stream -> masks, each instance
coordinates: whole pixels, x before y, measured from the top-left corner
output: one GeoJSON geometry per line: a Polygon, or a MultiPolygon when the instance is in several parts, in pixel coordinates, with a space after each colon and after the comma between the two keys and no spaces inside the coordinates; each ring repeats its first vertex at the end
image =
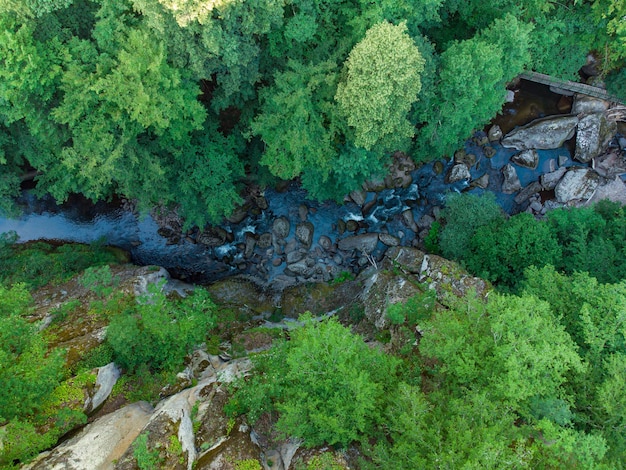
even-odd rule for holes
{"type": "MultiPolygon", "coordinates": [[[[387,233],[398,238],[401,244],[410,246],[418,235],[407,227],[403,212],[411,210],[415,222],[444,204],[446,193],[468,191],[475,193],[494,191],[498,202],[506,212],[511,214],[523,209],[514,202],[514,195],[498,192],[502,179],[501,169],[518,150],[503,148],[497,141],[490,144],[496,152],[492,158],[487,158],[479,141],[486,138],[483,130],[464,144],[466,152],[476,155],[477,164],[471,167],[472,180],[486,173],[491,175],[487,189],[470,188],[466,179],[449,185],[444,178],[454,161],[431,162],[411,172],[412,182],[408,187],[368,193],[363,208],[351,202],[340,205],[328,202],[322,203],[307,200],[305,191],[293,183],[282,193],[269,188],[263,193],[268,207],[257,215],[249,214],[238,223],[225,222],[221,227],[228,233],[228,241],[218,246],[209,246],[196,242],[193,236],[183,236],[175,242],[159,234],[159,225],[150,214],[136,215],[118,202],[94,204],[76,195],[60,206],[50,198],[36,199],[26,190],[18,201],[23,213],[18,219],[0,218],[0,232],[16,231],[20,242],[42,239],[50,239],[86,243],[100,242],[122,248],[130,253],[134,263],[142,265],[152,264],[164,267],[175,277],[194,282],[207,283],[237,274],[248,274],[267,284],[294,275],[288,272],[286,262],[278,263],[277,258],[282,248],[256,245],[253,252],[244,253],[247,239],[271,232],[274,219],[285,216],[290,222],[290,231],[285,243],[294,239],[297,224],[302,221],[302,207],[307,206],[306,218],[314,227],[311,251],[307,256],[313,260],[311,264],[320,262],[331,275],[346,270],[357,271],[364,263],[357,257],[337,256],[336,252],[327,253],[319,248],[322,235],[334,241],[353,234],[341,231],[342,222],[357,221],[359,233],[387,233]]],[[[495,120],[506,132],[537,117],[558,113],[556,102],[560,98],[539,86],[528,85],[517,92],[515,102],[506,105],[495,120]]],[[[552,150],[538,150],[540,161],[536,170],[516,168],[522,187],[537,179],[540,173],[550,172],[551,161],[560,159],[565,167],[573,164],[570,151],[567,146],[552,150]]],[[[373,259],[380,258],[387,247],[379,241],[371,255],[373,259]]]]}

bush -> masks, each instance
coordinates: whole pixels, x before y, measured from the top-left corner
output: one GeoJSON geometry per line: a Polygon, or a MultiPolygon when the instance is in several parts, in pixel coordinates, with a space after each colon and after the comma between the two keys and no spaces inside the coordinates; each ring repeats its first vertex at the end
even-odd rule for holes
{"type": "Polygon", "coordinates": [[[528,267],[533,265],[539,267],[549,264],[554,265],[559,263],[561,259],[561,249],[555,235],[545,223],[538,221],[531,215],[527,213],[521,213],[504,221],[495,221],[477,230],[470,241],[469,249],[464,258],[464,263],[471,272],[490,281],[500,283],[509,287],[514,287],[522,279],[524,270],[528,267]]]}
{"type": "Polygon", "coordinates": [[[369,434],[380,419],[380,409],[388,390],[394,386],[394,374],[398,364],[397,360],[365,344],[360,336],[354,335],[333,318],[317,323],[308,316],[300,318],[306,325],[292,332],[291,341],[282,343],[254,359],[257,373],[247,380],[243,380],[238,383],[239,388],[227,406],[227,411],[231,416],[241,412],[247,413],[251,421],[255,421],[264,411],[279,411],[279,418],[276,427],[282,434],[302,438],[305,445],[311,447],[325,444],[345,446],[354,440],[369,434]]]}
{"type": "Polygon", "coordinates": [[[196,345],[203,341],[208,331],[215,325],[216,319],[215,315],[217,307],[211,300],[207,291],[198,288],[192,295],[178,301],[168,300],[158,286],[154,286],[147,297],[112,319],[107,331],[107,341],[113,350],[115,361],[130,372],[145,364],[154,370],[172,370],[181,365],[186,354],[196,345]]]}
{"type": "Polygon", "coordinates": [[[449,194],[446,199],[446,206],[441,215],[445,221],[445,226],[440,230],[439,246],[444,257],[457,260],[463,260],[467,255],[471,239],[478,229],[491,223],[499,223],[503,221],[504,215],[500,207],[495,200],[495,196],[491,193],[486,193],[481,196],[470,194],[449,194]]]}

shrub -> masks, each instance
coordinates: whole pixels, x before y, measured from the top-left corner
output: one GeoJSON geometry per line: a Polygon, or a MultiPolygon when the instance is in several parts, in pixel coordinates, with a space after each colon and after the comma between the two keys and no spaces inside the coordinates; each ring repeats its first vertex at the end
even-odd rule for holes
{"type": "Polygon", "coordinates": [[[131,371],[144,364],[155,370],[172,370],[181,365],[185,355],[196,345],[203,341],[207,333],[215,324],[216,305],[212,302],[206,290],[198,289],[191,295],[181,300],[168,300],[164,293],[155,285],[150,291],[149,296],[113,318],[107,331],[107,340],[114,352],[115,361],[123,367],[131,371]]]}
{"type": "Polygon", "coordinates": [[[254,360],[257,373],[247,380],[240,380],[238,389],[227,406],[227,411],[231,416],[245,411],[253,422],[265,411],[279,411],[279,417],[276,427],[283,434],[302,438],[305,445],[311,447],[325,444],[345,446],[352,441],[371,432],[375,424],[379,421],[381,405],[389,388],[394,386],[393,377],[398,364],[397,360],[365,344],[360,336],[355,335],[332,318],[318,323],[308,316],[300,318],[306,325],[292,332],[291,341],[278,344],[267,353],[256,356],[254,360]]]}

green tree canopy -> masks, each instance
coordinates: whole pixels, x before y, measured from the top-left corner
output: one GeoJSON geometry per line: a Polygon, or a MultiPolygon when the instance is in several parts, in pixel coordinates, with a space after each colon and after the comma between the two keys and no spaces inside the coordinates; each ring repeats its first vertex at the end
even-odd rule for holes
{"type": "Polygon", "coordinates": [[[407,150],[406,140],[414,136],[414,128],[408,120],[407,115],[421,88],[420,75],[424,68],[424,61],[419,50],[406,31],[406,24],[402,23],[396,26],[386,21],[370,28],[363,39],[351,51],[345,64],[344,76],[338,85],[336,97],[340,112],[350,127],[354,129],[354,144],[369,150],[375,148],[379,151],[407,150]]]}
{"type": "Polygon", "coordinates": [[[375,349],[370,348],[359,336],[355,335],[332,318],[318,323],[304,316],[305,325],[291,332],[291,340],[272,348],[270,352],[254,359],[257,373],[245,383],[241,383],[229,406],[236,411],[250,412],[253,420],[264,411],[275,410],[280,413],[276,428],[287,435],[302,438],[306,446],[314,446],[339,444],[344,446],[361,436],[367,435],[381,418],[380,407],[388,390],[394,387],[394,372],[398,364],[396,360],[375,349]]]}

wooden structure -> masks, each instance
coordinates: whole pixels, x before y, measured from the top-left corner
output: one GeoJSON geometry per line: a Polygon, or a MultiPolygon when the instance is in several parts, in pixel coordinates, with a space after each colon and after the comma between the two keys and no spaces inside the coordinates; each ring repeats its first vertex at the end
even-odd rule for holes
{"type": "Polygon", "coordinates": [[[558,93],[570,95],[576,93],[580,93],[602,99],[618,104],[623,104],[620,99],[608,93],[605,89],[577,82],[559,79],[551,76],[531,71],[532,72],[525,72],[519,75],[520,78],[542,84],[550,86],[552,90],[558,93]]]}

